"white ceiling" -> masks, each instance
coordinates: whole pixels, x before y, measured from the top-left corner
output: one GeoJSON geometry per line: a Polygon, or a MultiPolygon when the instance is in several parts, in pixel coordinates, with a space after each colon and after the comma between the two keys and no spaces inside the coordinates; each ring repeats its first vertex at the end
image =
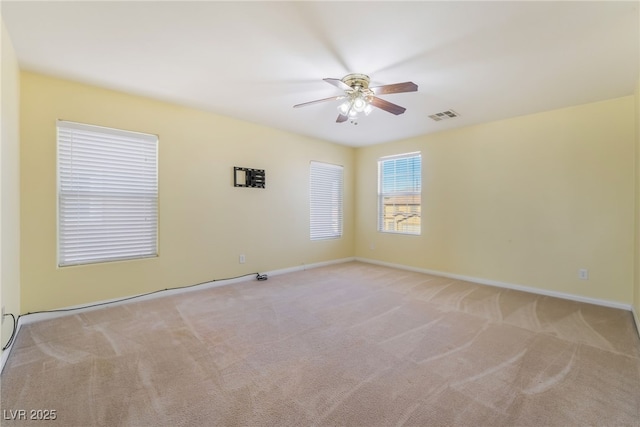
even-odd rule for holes
{"type": "Polygon", "coordinates": [[[1,13],[16,51],[21,68],[194,107],[346,145],[363,146],[479,123],[633,94],[639,73],[639,2],[453,2],[221,2],[207,1],[15,2],[3,0],[1,13]],[[292,105],[340,94],[338,89],[321,80],[326,77],[340,78],[351,72],[369,74],[373,86],[413,80],[419,87],[418,92],[380,96],[408,109],[399,117],[377,109],[356,126],[336,123],[338,100],[293,110],[292,105]],[[462,117],[434,123],[428,116],[447,109],[454,109],[462,117]]]}

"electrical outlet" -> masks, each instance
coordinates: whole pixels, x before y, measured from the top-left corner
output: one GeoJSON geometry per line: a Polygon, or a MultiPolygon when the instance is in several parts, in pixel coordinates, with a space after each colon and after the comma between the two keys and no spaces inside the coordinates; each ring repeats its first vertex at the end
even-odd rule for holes
{"type": "Polygon", "coordinates": [[[579,269],[578,276],[580,280],[588,280],[589,276],[588,270],[586,269],[579,269]]]}
{"type": "Polygon", "coordinates": [[[239,257],[239,262],[240,264],[244,264],[246,260],[245,255],[246,254],[240,254],[239,257]]]}
{"type": "Polygon", "coordinates": [[[375,250],[375,243],[371,242],[369,246],[370,250],[375,250]]]}

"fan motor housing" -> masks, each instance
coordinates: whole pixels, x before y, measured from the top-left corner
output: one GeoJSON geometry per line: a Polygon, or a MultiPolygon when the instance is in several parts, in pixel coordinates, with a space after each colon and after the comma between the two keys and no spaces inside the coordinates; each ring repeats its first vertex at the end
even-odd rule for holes
{"type": "Polygon", "coordinates": [[[368,89],[370,80],[369,76],[362,74],[357,73],[353,73],[347,75],[340,80],[346,84],[353,89],[357,89],[359,87],[364,90],[368,89]]]}

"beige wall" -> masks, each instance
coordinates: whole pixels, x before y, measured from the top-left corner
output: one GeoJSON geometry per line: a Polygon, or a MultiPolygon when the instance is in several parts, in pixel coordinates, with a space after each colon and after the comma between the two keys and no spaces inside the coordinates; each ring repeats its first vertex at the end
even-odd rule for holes
{"type": "Polygon", "coordinates": [[[354,250],[353,198],[354,178],[354,149],[312,139],[200,111],[30,73],[24,71],[21,76],[22,196],[22,312],[70,306],[255,272],[273,270],[353,256],[354,250]],[[159,258],[60,268],[56,268],[56,118],[159,135],[159,258]],[[344,165],[345,177],[344,235],[341,239],[311,242],[309,238],[308,170],[311,159],[344,165]],[[266,189],[233,188],[232,166],[266,169],[266,189]],[[246,264],[239,264],[238,255],[246,254],[246,264]]]}
{"type": "Polygon", "coordinates": [[[489,280],[629,304],[633,300],[634,201],[634,97],[623,98],[505,120],[357,150],[356,164],[358,189],[356,200],[356,256],[386,262],[489,280]],[[421,150],[423,166],[423,223],[421,236],[408,236],[376,232],[377,161],[378,157],[421,150]],[[590,276],[588,281],[578,280],[579,268],[588,268],[590,276]]]}
{"type": "MultiPolygon", "coordinates": [[[[7,313],[20,314],[20,239],[19,235],[20,229],[19,138],[19,72],[17,60],[14,50],[4,24],[1,20],[1,76],[0,80],[1,100],[0,115],[1,119],[0,170],[0,305],[4,306],[7,313]]],[[[12,321],[7,316],[2,324],[1,341],[3,347],[8,340],[12,331],[12,321]]]]}

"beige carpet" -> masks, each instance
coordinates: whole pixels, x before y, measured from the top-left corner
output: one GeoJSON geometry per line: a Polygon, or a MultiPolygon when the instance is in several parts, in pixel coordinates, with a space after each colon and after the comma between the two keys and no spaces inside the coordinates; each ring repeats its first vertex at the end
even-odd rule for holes
{"type": "Polygon", "coordinates": [[[107,308],[23,326],[1,379],[2,425],[26,425],[30,422],[5,420],[18,410],[56,410],[57,421],[33,421],[30,425],[83,426],[584,426],[640,426],[640,343],[629,312],[354,262],[272,277],[266,282],[253,281],[107,308]]]}

